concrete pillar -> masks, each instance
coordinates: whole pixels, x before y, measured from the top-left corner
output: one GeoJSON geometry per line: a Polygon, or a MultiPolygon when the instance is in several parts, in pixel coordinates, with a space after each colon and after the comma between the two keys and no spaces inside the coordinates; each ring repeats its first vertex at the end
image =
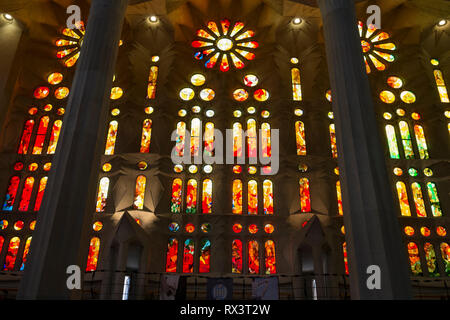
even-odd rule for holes
{"type": "Polygon", "coordinates": [[[399,227],[386,168],[384,155],[376,123],[372,97],[367,75],[365,71],[353,0],[318,0],[324,26],[324,36],[333,100],[332,104],[335,119],[339,158],[340,178],[342,186],[345,230],[349,260],[350,286],[352,299],[411,299],[411,287],[406,250],[402,243],[399,227]],[[381,289],[369,290],[366,283],[369,276],[366,271],[370,265],[378,265],[381,270],[381,289]]]}
{"type": "MultiPolygon", "coordinates": [[[[116,61],[121,30],[127,4],[127,0],[92,0],[86,33],[70,95],[60,141],[58,145],[49,177],[49,181],[37,222],[37,227],[31,244],[30,253],[18,294],[18,299],[58,299],[81,298],[80,290],[68,290],[66,284],[67,277],[66,268],[70,265],[78,265],[84,274],[89,243],[89,236],[95,204],[97,169],[100,163],[100,156],[103,149],[109,105],[110,92],[116,61]]],[[[100,245],[100,255],[103,249],[100,245]]]]}

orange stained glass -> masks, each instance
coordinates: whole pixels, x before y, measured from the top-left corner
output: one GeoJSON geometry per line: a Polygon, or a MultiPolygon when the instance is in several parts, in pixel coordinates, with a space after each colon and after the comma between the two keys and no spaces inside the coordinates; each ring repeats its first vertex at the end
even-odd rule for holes
{"type": "Polygon", "coordinates": [[[24,270],[27,259],[32,238],[33,237],[28,237],[26,241],[22,257],[22,261],[21,266],[19,270],[22,271],[24,270]]]}
{"type": "Polygon", "coordinates": [[[232,189],[232,193],[233,197],[232,202],[232,213],[235,214],[242,214],[242,194],[243,190],[242,181],[240,180],[234,180],[233,182],[232,189]]]}
{"type": "Polygon", "coordinates": [[[236,56],[233,52],[230,52],[230,56],[234,65],[236,68],[237,69],[242,69],[244,66],[244,64],[241,59],[236,56]]]}
{"type": "Polygon", "coordinates": [[[119,87],[113,87],[111,90],[110,98],[111,100],[115,100],[120,99],[123,95],[123,89],[119,87]]]}
{"type": "Polygon", "coordinates": [[[439,225],[436,229],[436,231],[437,235],[442,236],[446,236],[447,234],[446,229],[444,227],[440,226],[439,225]]]}
{"type": "Polygon", "coordinates": [[[18,188],[20,182],[20,178],[17,176],[13,176],[10,180],[5,198],[3,205],[2,210],[7,211],[12,211],[15,200],[17,194],[18,188]]]}
{"type": "Polygon", "coordinates": [[[259,272],[259,246],[257,241],[252,240],[248,242],[248,269],[250,274],[258,274],[259,272]]]}
{"type": "Polygon", "coordinates": [[[63,78],[63,75],[61,73],[55,72],[50,74],[47,79],[48,83],[52,85],[56,85],[62,82],[63,78]]]}
{"type": "Polygon", "coordinates": [[[258,212],[258,206],[257,187],[257,182],[254,180],[250,180],[248,183],[248,214],[256,215],[258,212]]]}
{"type": "Polygon", "coordinates": [[[67,98],[70,92],[69,88],[65,87],[60,87],[56,89],[54,94],[56,99],[61,100],[67,98]]]}
{"type": "Polygon", "coordinates": [[[110,182],[109,178],[105,177],[101,178],[103,179],[100,179],[97,196],[96,207],[96,212],[104,212],[105,206],[106,208],[106,203],[108,195],[109,184],[110,182]]]}
{"type": "Polygon", "coordinates": [[[182,191],[182,180],[178,178],[173,180],[172,187],[171,208],[171,213],[180,213],[181,211],[182,191]]]}
{"type": "Polygon", "coordinates": [[[249,95],[247,91],[244,89],[236,89],[233,93],[233,97],[236,101],[241,102],[247,100],[249,95]]]}
{"type": "Polygon", "coordinates": [[[39,183],[38,191],[36,197],[35,205],[34,207],[34,211],[39,211],[41,206],[43,197],[45,190],[48,178],[49,177],[43,176],[45,177],[42,177],[39,183]]]}
{"type": "Polygon", "coordinates": [[[423,159],[428,159],[429,157],[428,149],[426,141],[424,132],[423,127],[419,125],[415,125],[414,127],[414,131],[419,152],[420,158],[423,159]]]}
{"type": "Polygon", "coordinates": [[[230,25],[231,24],[229,20],[228,19],[224,19],[222,20],[221,21],[222,31],[224,35],[227,35],[228,31],[229,31],[230,25]]]}
{"type": "Polygon", "coordinates": [[[271,240],[267,240],[265,243],[265,273],[268,274],[275,274],[276,272],[276,262],[275,247],[275,243],[271,240]]]}
{"type": "Polygon", "coordinates": [[[86,271],[95,271],[97,267],[99,251],[100,247],[100,239],[97,237],[92,237],[90,241],[89,251],[88,256],[87,262],[86,271]]]}
{"type": "Polygon", "coordinates": [[[222,72],[226,72],[229,71],[230,67],[228,60],[228,56],[227,55],[223,55],[222,58],[220,65],[220,69],[222,72]]]}
{"type": "Polygon", "coordinates": [[[147,98],[150,99],[155,99],[156,94],[156,90],[158,73],[158,67],[156,66],[152,66],[150,67],[149,76],[147,90],[147,98]]]}
{"type": "Polygon", "coordinates": [[[33,149],[32,154],[41,154],[45,140],[47,132],[49,121],[49,116],[45,116],[41,118],[37,132],[33,149]]]}
{"type": "Polygon", "coordinates": [[[430,236],[431,232],[431,230],[429,228],[425,227],[421,227],[421,229],[420,230],[422,235],[426,237],[430,236]]]}
{"type": "Polygon", "coordinates": [[[262,151],[262,156],[265,157],[271,157],[271,135],[270,126],[268,123],[264,123],[261,125],[262,151]]]}
{"type": "Polygon", "coordinates": [[[213,68],[216,64],[218,60],[220,54],[218,51],[217,53],[213,55],[210,59],[205,62],[206,69],[207,68],[213,68]]]}
{"type": "Polygon", "coordinates": [[[395,102],[395,96],[391,91],[385,90],[379,93],[381,94],[379,95],[382,102],[389,104],[393,104],[391,103],[395,102]]]}
{"type": "Polygon", "coordinates": [[[300,192],[300,198],[301,212],[310,212],[311,210],[310,194],[309,185],[309,180],[306,178],[301,178],[300,180],[299,178],[300,192]]]}
{"type": "Polygon", "coordinates": [[[210,254],[211,242],[207,239],[203,239],[200,243],[200,248],[199,269],[199,273],[206,273],[210,272],[210,254]]]}
{"type": "Polygon", "coordinates": [[[391,87],[397,89],[401,88],[403,86],[403,82],[401,78],[394,76],[389,76],[387,80],[387,84],[391,87]]]}
{"type": "Polygon", "coordinates": [[[234,239],[232,243],[232,273],[242,273],[242,262],[243,250],[242,241],[238,239],[234,239]]]}
{"type": "Polygon", "coordinates": [[[258,228],[256,224],[250,224],[248,227],[248,229],[249,233],[254,234],[256,234],[258,232],[258,228]]]}
{"type": "Polygon", "coordinates": [[[30,141],[34,126],[34,120],[29,120],[25,122],[25,123],[18,151],[18,154],[27,154],[28,149],[30,141]]]}
{"type": "Polygon", "coordinates": [[[187,184],[186,201],[186,213],[191,213],[193,214],[197,212],[197,181],[193,179],[190,179],[187,184]]]}
{"type": "Polygon", "coordinates": [[[212,122],[208,122],[205,124],[204,143],[204,154],[208,156],[213,156],[214,146],[214,125],[212,122]]]}
{"type": "Polygon", "coordinates": [[[172,273],[177,271],[177,267],[178,247],[178,240],[175,238],[170,238],[168,242],[168,246],[166,260],[166,272],[170,272],[172,273]]]}
{"type": "Polygon", "coordinates": [[[403,216],[411,216],[411,215],[406,188],[404,183],[400,181],[399,180],[396,184],[397,193],[400,206],[401,214],[403,216]]]}
{"type": "Polygon", "coordinates": [[[450,274],[450,247],[447,243],[443,242],[440,245],[441,255],[444,262],[445,268],[445,272],[448,277],[450,274]]]}
{"type": "Polygon", "coordinates": [[[202,196],[202,213],[211,213],[212,211],[212,182],[210,179],[206,179],[203,181],[202,196]]]}
{"type": "Polygon", "coordinates": [[[296,101],[300,101],[302,100],[301,83],[300,75],[300,71],[298,68],[295,68],[291,69],[292,84],[292,88],[293,100],[296,101]]]}
{"type": "Polygon", "coordinates": [[[34,97],[37,99],[43,99],[47,97],[49,95],[50,91],[48,87],[40,86],[42,87],[37,87],[34,92],[34,97]]]}
{"type": "Polygon", "coordinates": [[[186,128],[186,124],[183,122],[178,122],[177,125],[176,134],[177,132],[176,140],[175,153],[180,157],[182,157],[184,154],[185,136],[186,128]]]}
{"type": "Polygon", "coordinates": [[[184,243],[183,260],[183,273],[191,273],[193,272],[194,258],[194,252],[195,248],[194,241],[191,239],[187,239],[184,243]]]}
{"type": "Polygon", "coordinates": [[[305,132],[304,123],[301,121],[296,121],[295,124],[296,141],[297,147],[297,155],[306,155],[306,147],[305,132]]]}
{"type": "Polygon", "coordinates": [[[2,251],[4,242],[4,239],[1,235],[0,237],[0,253],[2,251]]]}
{"type": "Polygon", "coordinates": [[[20,241],[19,237],[13,237],[10,241],[6,255],[3,270],[8,271],[13,271],[18,252],[19,247],[20,245],[20,241]]]}
{"type": "Polygon", "coordinates": [[[253,95],[254,95],[254,99],[258,101],[263,102],[269,99],[270,95],[268,91],[264,89],[259,89],[255,91],[253,95]]]}
{"type": "Polygon", "coordinates": [[[344,261],[345,273],[348,275],[349,274],[348,261],[347,247],[346,242],[343,242],[342,246],[343,248],[343,253],[344,261]]]}
{"type": "Polygon", "coordinates": [[[78,59],[80,55],[80,52],[77,53],[73,56],[67,59],[64,63],[65,66],[70,68],[70,67],[74,66],[78,59]]]}
{"type": "Polygon", "coordinates": [[[269,180],[265,180],[263,183],[263,190],[264,210],[264,214],[269,214],[269,215],[273,214],[274,211],[273,206],[273,183],[269,180]]]}
{"type": "Polygon", "coordinates": [[[342,197],[340,181],[337,181],[336,184],[337,199],[338,207],[338,211],[339,215],[343,216],[343,210],[342,197]]]}
{"type": "Polygon", "coordinates": [[[196,156],[200,155],[199,154],[200,142],[201,120],[197,118],[193,118],[191,122],[191,147],[190,152],[191,150],[191,155],[196,156]]]}
{"type": "Polygon", "coordinates": [[[249,75],[245,75],[243,79],[244,80],[244,84],[249,87],[253,87],[257,85],[259,81],[258,77],[252,74],[247,74],[249,75]]]}
{"type": "Polygon", "coordinates": [[[418,217],[425,217],[427,216],[426,212],[422,193],[420,184],[416,182],[415,182],[411,184],[412,192],[415,204],[416,212],[418,217]]]}
{"type": "Polygon", "coordinates": [[[404,229],[405,234],[409,236],[415,235],[414,234],[415,232],[413,227],[409,226],[406,226],[404,229]]]}
{"type": "Polygon", "coordinates": [[[271,224],[266,224],[264,227],[264,231],[269,234],[272,234],[274,231],[274,226],[271,224]]]}
{"type": "Polygon", "coordinates": [[[134,209],[143,209],[144,205],[144,200],[146,184],[146,177],[142,175],[141,175],[137,177],[136,182],[134,199],[133,206],[134,209]]]}
{"type": "Polygon", "coordinates": [[[256,121],[253,119],[249,119],[247,122],[247,135],[248,153],[248,157],[251,158],[256,158],[257,156],[257,140],[256,121]]]}
{"type": "Polygon", "coordinates": [[[235,49],[235,51],[246,59],[248,60],[252,60],[256,57],[254,53],[244,50],[239,49],[235,49]]]}
{"type": "Polygon", "coordinates": [[[26,211],[28,210],[30,201],[35,179],[32,177],[28,177],[25,181],[22,192],[20,204],[19,202],[19,211],[26,211]]]}
{"type": "Polygon", "coordinates": [[[60,134],[62,125],[62,121],[61,120],[57,120],[53,123],[53,127],[51,133],[49,144],[47,151],[47,154],[54,154],[56,150],[57,144],[60,134]]]}
{"type": "Polygon", "coordinates": [[[117,136],[118,128],[118,122],[114,120],[109,123],[108,135],[107,136],[105,151],[105,155],[113,155],[114,153],[115,145],[117,136]]]}
{"type": "Polygon", "coordinates": [[[450,103],[450,102],[447,89],[442,72],[441,70],[434,70],[433,72],[435,80],[435,81],[438,91],[439,96],[442,103],[450,103]]]}
{"type": "Polygon", "coordinates": [[[237,122],[233,124],[233,151],[234,157],[242,157],[243,143],[243,133],[242,126],[241,124],[237,122]]]}
{"type": "Polygon", "coordinates": [[[334,124],[330,124],[329,126],[330,136],[330,140],[332,156],[333,158],[337,158],[338,156],[336,141],[335,125],[334,124]]]}
{"type": "Polygon", "coordinates": [[[149,151],[151,139],[152,124],[152,120],[150,119],[146,119],[143,121],[143,125],[141,141],[140,153],[148,153],[149,151]]]}

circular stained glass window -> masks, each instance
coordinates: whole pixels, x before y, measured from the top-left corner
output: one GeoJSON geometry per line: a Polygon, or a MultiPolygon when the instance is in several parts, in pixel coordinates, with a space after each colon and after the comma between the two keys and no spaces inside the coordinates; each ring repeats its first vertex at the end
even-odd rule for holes
{"type": "Polygon", "coordinates": [[[425,227],[421,227],[421,229],[420,230],[422,235],[426,237],[430,236],[431,232],[429,228],[425,227]]]}
{"type": "Polygon", "coordinates": [[[303,114],[303,110],[301,109],[295,109],[294,112],[295,115],[298,116],[302,116],[303,114]]]}
{"type": "Polygon", "coordinates": [[[326,99],[330,102],[332,102],[332,100],[331,89],[328,89],[325,94],[326,99]]]}
{"type": "Polygon", "coordinates": [[[17,220],[14,224],[14,229],[18,231],[22,230],[24,226],[24,222],[20,220],[18,222],[17,220]]]}
{"type": "Polygon", "coordinates": [[[259,81],[258,77],[254,76],[256,75],[248,75],[244,76],[244,83],[246,86],[253,87],[257,85],[259,81]]]}
{"type": "Polygon", "coordinates": [[[2,230],[6,229],[8,225],[8,221],[6,220],[0,220],[0,229],[2,230]]]}
{"type": "Polygon", "coordinates": [[[191,83],[195,86],[201,86],[205,83],[206,79],[204,75],[200,74],[194,74],[191,78],[191,83]]]}
{"type": "Polygon", "coordinates": [[[248,109],[247,107],[247,112],[250,114],[254,114],[256,111],[257,110],[253,107],[249,107],[248,109]]]}
{"type": "Polygon", "coordinates": [[[299,164],[298,166],[298,170],[301,172],[306,172],[308,170],[308,166],[305,164],[299,164]]]}
{"type": "Polygon", "coordinates": [[[181,109],[178,111],[178,115],[181,117],[182,117],[186,116],[187,112],[185,109],[181,109]]]}
{"type": "Polygon", "coordinates": [[[35,107],[33,107],[29,109],[28,112],[30,115],[35,115],[38,111],[39,110],[35,107]]]}
{"type": "Polygon", "coordinates": [[[411,118],[414,120],[420,120],[420,118],[421,118],[419,113],[414,112],[414,113],[411,114],[411,118]]]}
{"type": "Polygon", "coordinates": [[[328,116],[329,119],[333,119],[334,117],[334,116],[333,112],[328,112],[327,116],[328,116]]]}
{"type": "Polygon", "coordinates": [[[439,225],[436,229],[436,232],[438,236],[445,236],[447,235],[446,230],[444,227],[440,226],[439,225]]]}
{"type": "Polygon", "coordinates": [[[413,227],[409,226],[406,226],[404,229],[405,234],[409,236],[415,235],[414,234],[415,232],[413,227]]]}
{"type": "Polygon", "coordinates": [[[31,171],[32,171],[32,172],[37,170],[38,168],[38,164],[36,163],[31,163],[30,165],[29,163],[28,170],[31,171]]]}
{"type": "Polygon", "coordinates": [[[115,108],[111,110],[111,115],[114,116],[118,116],[120,113],[120,109],[116,108],[115,108]]]}
{"type": "Polygon", "coordinates": [[[387,84],[391,87],[397,89],[401,88],[403,86],[403,82],[399,77],[393,76],[389,76],[387,80],[387,84]]]}
{"type": "Polygon", "coordinates": [[[416,177],[418,175],[418,171],[414,168],[409,168],[408,171],[409,175],[413,177],[416,177]]]}
{"type": "Polygon", "coordinates": [[[200,98],[205,101],[209,101],[213,100],[215,96],[215,92],[211,89],[207,88],[200,91],[200,98]]]}
{"type": "Polygon", "coordinates": [[[401,176],[403,174],[403,170],[400,168],[397,167],[393,169],[394,174],[397,176],[401,176]]]}
{"type": "Polygon", "coordinates": [[[404,116],[405,114],[405,110],[400,108],[396,110],[397,115],[400,116],[404,116]]]}
{"type": "Polygon", "coordinates": [[[174,166],[174,172],[179,173],[183,171],[183,166],[180,164],[178,164],[174,166]]]}
{"type": "Polygon", "coordinates": [[[191,165],[190,167],[189,165],[188,171],[193,174],[196,173],[197,173],[198,169],[196,165],[191,165]]]}
{"type": "Polygon", "coordinates": [[[248,96],[248,92],[244,89],[238,89],[233,92],[233,98],[237,101],[241,102],[247,100],[248,96]]]}
{"type": "Polygon", "coordinates": [[[215,113],[213,110],[207,110],[205,113],[207,117],[213,117],[215,113]]]}
{"type": "Polygon", "coordinates": [[[264,231],[269,234],[272,234],[274,230],[274,226],[271,224],[266,224],[264,227],[264,231]]]}
{"type": "Polygon", "coordinates": [[[191,100],[193,99],[195,94],[193,89],[189,88],[184,88],[180,90],[179,95],[182,100],[187,101],[191,100]]]}
{"type": "Polygon", "coordinates": [[[249,174],[256,174],[257,170],[258,169],[254,166],[249,166],[248,171],[249,174]]]}
{"type": "Polygon", "coordinates": [[[48,87],[41,86],[41,87],[36,88],[34,92],[34,97],[37,99],[43,99],[45,98],[49,95],[50,91],[48,87]]]}
{"type": "Polygon", "coordinates": [[[408,104],[414,103],[416,100],[416,96],[410,91],[403,91],[400,93],[400,97],[402,101],[408,104]]]}
{"type": "Polygon", "coordinates": [[[423,171],[425,176],[429,177],[433,175],[433,171],[429,168],[425,168],[423,171]]]}
{"type": "Polygon", "coordinates": [[[193,106],[191,109],[193,113],[199,113],[201,111],[201,107],[199,106],[193,106]]]}
{"type": "Polygon", "coordinates": [[[433,66],[438,66],[439,65],[439,61],[436,59],[431,59],[430,62],[433,66]]]}
{"type": "Polygon", "coordinates": [[[261,116],[264,118],[268,118],[270,116],[270,112],[266,110],[264,110],[261,112],[261,116]]]}
{"type": "Polygon", "coordinates": [[[60,73],[59,73],[55,72],[57,73],[52,73],[48,76],[47,80],[49,84],[54,85],[56,85],[62,82],[63,78],[63,75],[60,73]]]}
{"type": "Polygon", "coordinates": [[[65,109],[63,108],[58,108],[57,113],[57,115],[61,116],[64,115],[65,111],[65,109]]]}
{"type": "Polygon", "coordinates": [[[16,162],[14,165],[14,170],[19,171],[23,169],[23,163],[21,162],[16,162]]]}
{"type": "Polygon", "coordinates": [[[138,164],[138,166],[139,170],[143,170],[147,169],[148,166],[146,162],[144,161],[140,161],[138,164]]]}
{"type": "Polygon", "coordinates": [[[47,112],[52,110],[53,106],[50,104],[46,104],[43,109],[47,112]]]}
{"type": "Polygon", "coordinates": [[[93,226],[93,230],[96,231],[100,231],[103,227],[103,223],[99,221],[95,221],[97,222],[94,222],[93,226]]]}
{"type": "Polygon", "coordinates": [[[154,110],[154,108],[150,106],[148,108],[147,106],[144,110],[145,113],[148,114],[152,114],[154,110]]]}
{"type": "Polygon", "coordinates": [[[335,167],[337,168],[334,168],[334,173],[337,175],[339,175],[339,167],[335,167]]]}
{"type": "Polygon", "coordinates": [[[235,223],[232,227],[233,231],[236,233],[240,233],[242,230],[242,225],[238,223],[235,223]]]}
{"type": "Polygon", "coordinates": [[[211,224],[209,223],[203,223],[201,226],[201,231],[205,233],[208,233],[211,229],[211,224]]]}
{"type": "Polygon", "coordinates": [[[113,87],[111,90],[111,92],[110,99],[115,100],[120,99],[123,95],[123,89],[119,87],[113,87]]]}
{"type": "Polygon", "coordinates": [[[231,39],[227,38],[222,38],[218,40],[216,44],[219,49],[223,51],[227,51],[231,50],[233,46],[233,42],[231,39]]]}
{"type": "Polygon", "coordinates": [[[290,60],[291,63],[293,64],[297,64],[299,62],[298,58],[294,57],[293,56],[290,60]]]}
{"type": "Polygon", "coordinates": [[[392,119],[392,114],[388,112],[383,113],[383,116],[385,120],[389,120],[392,119]]]}
{"type": "Polygon", "coordinates": [[[160,58],[159,56],[152,56],[151,60],[153,61],[151,62],[157,62],[161,59],[160,58]]]}
{"type": "Polygon", "coordinates": [[[179,229],[179,224],[175,222],[173,222],[169,224],[169,230],[172,232],[177,232],[179,229]]]}
{"type": "Polygon", "coordinates": [[[250,224],[248,228],[249,233],[254,234],[256,234],[258,231],[258,226],[257,228],[256,224],[250,224]]]}
{"type": "Polygon", "coordinates": [[[102,170],[105,172],[109,172],[111,170],[112,166],[110,163],[106,163],[102,166],[102,170]]]}
{"type": "Polygon", "coordinates": [[[233,113],[233,116],[236,117],[240,117],[242,114],[243,113],[239,110],[235,110],[233,113]]]}
{"type": "Polygon", "coordinates": [[[267,90],[263,89],[259,89],[255,91],[253,95],[255,100],[262,102],[268,100],[270,96],[269,92],[267,90]]]}
{"type": "Polygon", "coordinates": [[[242,167],[240,165],[237,165],[233,166],[233,172],[236,174],[240,174],[242,171],[242,167]]]}
{"type": "Polygon", "coordinates": [[[204,172],[208,174],[212,172],[213,168],[211,165],[205,165],[203,169],[204,172]]]}
{"type": "Polygon", "coordinates": [[[393,104],[391,103],[395,102],[395,96],[391,91],[385,90],[379,93],[381,94],[379,95],[382,102],[389,104],[393,104]]]}
{"type": "Polygon", "coordinates": [[[49,171],[51,168],[51,164],[52,163],[48,162],[44,164],[43,169],[45,171],[49,171]]]}
{"type": "Polygon", "coordinates": [[[188,233],[193,233],[195,230],[195,228],[193,224],[192,223],[188,223],[185,227],[185,231],[188,233]]]}

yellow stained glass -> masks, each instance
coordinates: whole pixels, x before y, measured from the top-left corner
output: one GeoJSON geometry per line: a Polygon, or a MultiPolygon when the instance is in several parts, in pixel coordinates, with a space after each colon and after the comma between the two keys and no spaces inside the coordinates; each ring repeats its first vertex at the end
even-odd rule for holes
{"type": "Polygon", "coordinates": [[[396,183],[396,185],[397,193],[400,206],[401,215],[404,216],[411,216],[410,208],[409,205],[407,192],[405,184],[400,181],[396,183]]]}

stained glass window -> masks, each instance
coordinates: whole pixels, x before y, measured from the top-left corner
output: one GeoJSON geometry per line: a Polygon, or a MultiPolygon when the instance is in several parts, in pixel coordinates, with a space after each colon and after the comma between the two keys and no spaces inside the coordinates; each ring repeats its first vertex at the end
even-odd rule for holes
{"type": "Polygon", "coordinates": [[[175,150],[177,155],[181,158],[184,154],[185,137],[186,125],[184,122],[178,122],[177,125],[177,134],[175,150]]]}
{"type": "Polygon", "coordinates": [[[152,122],[152,120],[150,119],[146,119],[143,121],[143,125],[141,141],[140,153],[148,153],[149,151],[150,144],[151,140],[152,122]]]}
{"type": "Polygon", "coordinates": [[[432,211],[432,213],[434,217],[438,217],[442,216],[442,212],[438,195],[436,184],[432,182],[428,182],[427,184],[428,194],[432,211]]]}
{"type": "Polygon", "coordinates": [[[157,80],[158,74],[158,67],[156,66],[151,66],[150,68],[148,84],[147,93],[147,98],[150,99],[155,99],[156,91],[157,80]]]}
{"type": "Polygon", "coordinates": [[[109,178],[105,177],[101,178],[103,179],[100,179],[97,196],[96,208],[96,212],[104,212],[108,195],[109,184],[110,182],[109,178]]]}
{"type": "Polygon", "coordinates": [[[19,147],[18,152],[18,154],[27,154],[28,149],[32,133],[34,126],[34,120],[29,120],[25,123],[24,127],[19,147]]]}
{"type": "Polygon", "coordinates": [[[271,240],[267,240],[265,243],[265,273],[268,274],[275,274],[276,272],[276,262],[275,247],[275,243],[271,240]]]}
{"type": "Polygon", "coordinates": [[[204,150],[204,154],[208,156],[213,156],[214,146],[214,124],[211,122],[207,122],[205,125],[205,129],[204,140],[205,138],[204,145],[205,149],[204,150]]]}
{"type": "Polygon", "coordinates": [[[344,265],[345,270],[345,274],[349,274],[348,262],[348,258],[346,242],[343,242],[342,246],[343,248],[344,265]]]}
{"type": "Polygon", "coordinates": [[[259,246],[257,241],[252,240],[248,242],[248,269],[250,274],[258,274],[259,272],[259,246]]]}
{"type": "Polygon", "coordinates": [[[336,136],[335,131],[335,126],[334,124],[330,124],[329,126],[330,136],[331,148],[332,156],[333,158],[337,158],[338,154],[337,153],[336,136]]]}
{"type": "Polygon", "coordinates": [[[309,212],[311,211],[310,194],[309,186],[309,182],[307,178],[301,178],[300,180],[299,178],[300,192],[300,196],[301,212],[309,212]]]}
{"type": "Polygon", "coordinates": [[[233,182],[232,189],[232,193],[233,197],[232,202],[232,213],[237,214],[242,214],[242,194],[243,190],[242,185],[242,181],[240,180],[234,180],[233,182]]]}
{"type": "Polygon", "coordinates": [[[171,213],[180,213],[181,211],[182,191],[182,180],[178,178],[174,180],[172,184],[172,189],[171,208],[171,213]]]}
{"type": "Polygon", "coordinates": [[[66,37],[63,39],[58,39],[56,42],[56,46],[60,48],[60,51],[57,52],[57,58],[62,59],[63,63],[66,67],[72,67],[77,61],[80,55],[81,46],[82,44],[85,32],[84,23],[81,21],[76,24],[76,29],[71,29],[67,28],[63,29],[62,34],[66,37]]]}
{"type": "Polygon", "coordinates": [[[25,181],[22,192],[20,204],[19,202],[19,211],[27,211],[29,206],[30,201],[35,179],[32,177],[28,177],[25,181]]]}
{"type": "Polygon", "coordinates": [[[424,244],[424,248],[427,265],[427,268],[430,276],[438,276],[441,274],[439,274],[437,265],[436,260],[436,256],[434,248],[432,244],[428,242],[424,244]]]}
{"type": "Polygon", "coordinates": [[[208,273],[210,270],[210,252],[211,244],[209,240],[207,239],[203,239],[200,244],[200,254],[199,273],[208,273]]]}
{"type": "Polygon", "coordinates": [[[300,70],[297,68],[292,68],[291,70],[292,82],[292,86],[293,100],[296,101],[300,101],[302,100],[301,83],[300,74],[300,70]]]}
{"type": "Polygon", "coordinates": [[[415,135],[418,148],[420,157],[422,159],[428,159],[429,157],[428,150],[423,128],[419,125],[415,125],[414,128],[415,135]]]}
{"type": "Polygon", "coordinates": [[[194,258],[194,249],[195,251],[194,241],[191,239],[186,239],[185,244],[184,242],[183,261],[183,273],[191,273],[193,272],[194,258]]]}
{"type": "Polygon", "coordinates": [[[10,180],[6,195],[5,196],[5,200],[3,205],[2,210],[7,211],[12,211],[13,209],[14,202],[17,194],[18,188],[20,182],[20,178],[17,176],[13,176],[10,180]]]}
{"type": "Polygon", "coordinates": [[[54,154],[56,150],[57,144],[59,137],[62,125],[62,121],[60,120],[56,120],[53,124],[53,126],[50,138],[49,145],[47,150],[47,154],[54,154]]]}
{"type": "Polygon", "coordinates": [[[445,265],[445,272],[449,277],[450,273],[450,246],[446,243],[444,242],[440,244],[441,255],[445,265]]]}
{"type": "Polygon", "coordinates": [[[97,267],[99,251],[100,247],[100,239],[97,237],[93,237],[90,241],[89,251],[88,256],[87,262],[86,271],[95,271],[97,267]]]}
{"type": "Polygon", "coordinates": [[[250,180],[248,183],[248,214],[252,214],[256,215],[258,211],[258,206],[257,187],[257,182],[254,180],[250,180]]]}
{"type": "Polygon", "coordinates": [[[243,252],[242,241],[238,239],[234,239],[232,243],[232,273],[242,273],[242,260],[243,252]]]}
{"type": "Polygon", "coordinates": [[[212,182],[210,179],[206,179],[203,181],[202,196],[202,212],[205,213],[211,213],[212,211],[212,182]]]}
{"type": "Polygon", "coordinates": [[[166,272],[175,272],[177,271],[177,267],[178,247],[178,240],[175,238],[170,238],[168,242],[167,256],[166,259],[166,272]]]}
{"type": "Polygon", "coordinates": [[[191,155],[196,156],[199,154],[200,142],[201,120],[197,118],[193,118],[191,122],[191,155]]]}
{"type": "Polygon", "coordinates": [[[405,158],[408,159],[413,159],[414,155],[409,128],[408,124],[404,121],[400,121],[399,124],[401,138],[404,150],[405,158]]]}
{"type": "Polygon", "coordinates": [[[337,199],[338,207],[338,211],[339,215],[343,216],[343,210],[342,197],[340,181],[337,181],[336,184],[337,199]]]}
{"type": "Polygon", "coordinates": [[[247,122],[247,129],[248,157],[251,158],[257,157],[257,138],[256,125],[256,121],[253,119],[249,119],[247,122]]]}
{"type": "Polygon", "coordinates": [[[422,275],[422,271],[419,253],[419,250],[415,242],[409,242],[407,246],[408,246],[408,251],[411,269],[413,275],[417,276],[422,275]]]}
{"type": "MultiPolygon", "coordinates": [[[[442,71],[437,69],[436,68],[433,72],[435,81],[438,91],[439,96],[442,103],[448,103],[450,102],[447,90],[442,71]]],[[[436,63],[439,64],[439,62],[436,63]]]]}
{"type": "Polygon", "coordinates": [[[197,199],[197,181],[193,179],[190,179],[187,184],[186,201],[186,213],[196,213],[197,199]]]}
{"type": "Polygon", "coordinates": [[[407,191],[404,183],[400,181],[396,183],[396,185],[397,193],[400,206],[401,214],[403,216],[411,216],[411,214],[408,199],[407,191]]]}
{"type": "Polygon", "coordinates": [[[414,200],[415,204],[416,212],[418,217],[426,217],[426,212],[422,193],[420,184],[416,182],[413,182],[411,186],[414,200]]]}
{"type": "Polygon", "coordinates": [[[264,210],[264,214],[273,214],[273,185],[271,181],[266,179],[263,183],[263,190],[264,210]]]}
{"type": "Polygon", "coordinates": [[[32,153],[35,154],[40,154],[42,153],[42,149],[44,144],[47,132],[49,121],[49,116],[45,116],[41,118],[36,135],[35,141],[32,153]]]}
{"type": "Polygon", "coordinates": [[[105,155],[113,155],[114,153],[115,144],[117,135],[118,127],[118,122],[116,121],[111,121],[109,124],[109,126],[106,144],[105,151],[105,155]]]}
{"type": "Polygon", "coordinates": [[[296,139],[297,149],[297,155],[306,155],[306,145],[305,134],[304,123],[301,121],[296,121],[295,124],[296,139]]]}
{"type": "Polygon", "coordinates": [[[2,252],[4,241],[4,239],[1,235],[0,237],[0,252],[2,252]]]}
{"type": "Polygon", "coordinates": [[[261,130],[262,154],[263,157],[271,157],[271,136],[270,125],[267,123],[263,123],[261,126],[261,130]]]}
{"type": "Polygon", "coordinates": [[[31,243],[32,237],[28,237],[26,241],[22,257],[22,261],[21,266],[19,270],[22,271],[24,270],[26,261],[27,261],[27,257],[29,252],[30,245],[31,243]]]}
{"type": "Polygon", "coordinates": [[[391,159],[399,159],[400,157],[398,147],[395,130],[393,126],[391,125],[386,125],[385,129],[386,131],[387,138],[390,155],[391,159]]]}
{"type": "Polygon", "coordinates": [[[137,177],[136,182],[134,199],[133,206],[134,209],[143,209],[144,205],[144,200],[146,184],[146,177],[142,175],[141,175],[137,177]]]}
{"type": "Polygon", "coordinates": [[[3,270],[8,271],[12,271],[14,268],[15,262],[17,257],[18,251],[20,245],[20,241],[19,237],[13,237],[10,241],[6,255],[5,260],[4,266],[3,270]]]}
{"type": "Polygon", "coordinates": [[[233,124],[233,149],[234,157],[242,157],[242,153],[243,137],[242,125],[241,124],[237,122],[233,124]]]}

